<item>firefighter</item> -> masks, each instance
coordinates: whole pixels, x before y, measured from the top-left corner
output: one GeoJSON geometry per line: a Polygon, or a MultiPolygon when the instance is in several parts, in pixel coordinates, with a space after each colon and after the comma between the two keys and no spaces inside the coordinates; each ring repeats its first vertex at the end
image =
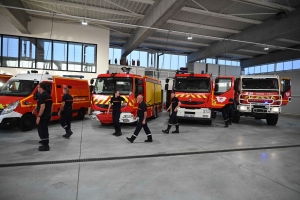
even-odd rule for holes
{"type": "Polygon", "coordinates": [[[64,95],[63,95],[62,99],[62,103],[59,111],[58,114],[60,116],[60,122],[61,126],[65,129],[65,135],[63,135],[63,137],[68,138],[74,133],[71,130],[72,111],[73,98],[69,93],[69,89],[65,87],[63,90],[64,95]]]}
{"type": "Polygon", "coordinates": [[[171,95],[171,104],[167,110],[165,111],[168,112],[171,108],[172,110],[172,111],[171,115],[169,119],[169,123],[167,128],[168,129],[164,130],[161,131],[167,134],[169,134],[169,130],[171,129],[172,124],[175,124],[176,128],[176,130],[171,132],[174,133],[179,133],[179,126],[177,118],[177,113],[179,106],[180,108],[181,102],[177,99],[179,98],[175,97],[175,92],[172,92],[171,95]]]}
{"type": "Polygon", "coordinates": [[[229,104],[225,105],[222,109],[222,115],[225,122],[225,126],[223,127],[227,128],[230,125],[232,125],[233,117],[233,104],[229,104]]]}
{"type": "Polygon", "coordinates": [[[147,117],[147,106],[145,102],[143,100],[143,96],[139,95],[137,98],[137,101],[139,105],[138,108],[137,112],[137,116],[135,116],[136,119],[136,117],[140,118],[138,120],[137,126],[131,138],[127,137],[126,138],[129,142],[133,143],[133,142],[137,137],[141,129],[143,128],[147,136],[147,140],[143,141],[146,142],[153,142],[151,133],[148,127],[146,119],[147,117]]]}
{"type": "Polygon", "coordinates": [[[112,105],[113,109],[112,116],[114,128],[115,128],[115,133],[113,135],[117,136],[117,137],[122,135],[119,120],[121,112],[121,105],[124,105],[125,101],[126,100],[122,97],[120,95],[119,91],[115,91],[114,95],[111,99],[109,103],[109,106],[107,112],[108,114],[111,107],[112,105]]]}
{"type": "Polygon", "coordinates": [[[40,93],[38,96],[37,108],[32,112],[34,115],[36,110],[38,114],[36,121],[36,123],[38,127],[38,133],[40,137],[42,146],[39,146],[39,151],[48,151],[50,150],[49,143],[49,138],[48,125],[51,119],[52,113],[52,98],[49,93],[46,92],[47,86],[46,88],[46,84],[42,83],[41,82],[38,86],[38,91],[40,93]]]}

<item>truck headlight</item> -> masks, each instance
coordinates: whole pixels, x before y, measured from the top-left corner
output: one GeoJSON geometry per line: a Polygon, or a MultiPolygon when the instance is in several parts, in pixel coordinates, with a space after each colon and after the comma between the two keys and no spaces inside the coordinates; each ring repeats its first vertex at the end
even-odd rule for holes
{"type": "Polygon", "coordinates": [[[272,110],[274,112],[279,112],[279,108],[277,107],[273,107],[272,110]]]}
{"type": "Polygon", "coordinates": [[[245,106],[241,106],[238,108],[242,111],[246,111],[247,109],[247,107],[245,106]]]}
{"type": "Polygon", "coordinates": [[[1,114],[2,114],[2,115],[11,113],[15,108],[16,110],[16,108],[20,103],[20,101],[16,101],[12,103],[3,110],[1,114]]]}
{"type": "Polygon", "coordinates": [[[203,113],[211,113],[211,111],[209,110],[203,110],[203,113]]]}

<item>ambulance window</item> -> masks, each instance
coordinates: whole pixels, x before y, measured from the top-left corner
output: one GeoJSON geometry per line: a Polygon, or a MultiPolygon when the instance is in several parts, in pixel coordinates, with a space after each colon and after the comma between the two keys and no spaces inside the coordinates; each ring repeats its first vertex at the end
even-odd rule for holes
{"type": "Polygon", "coordinates": [[[215,84],[218,84],[219,88],[218,93],[224,93],[230,90],[232,86],[232,84],[231,79],[219,79],[219,82],[215,84]]]}

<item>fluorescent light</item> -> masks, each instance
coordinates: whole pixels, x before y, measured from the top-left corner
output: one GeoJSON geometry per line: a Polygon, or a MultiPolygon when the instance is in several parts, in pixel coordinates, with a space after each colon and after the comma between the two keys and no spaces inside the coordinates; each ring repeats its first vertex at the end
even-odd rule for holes
{"type": "Polygon", "coordinates": [[[84,22],[83,20],[82,25],[88,25],[88,24],[85,20],[84,22]]]}
{"type": "Polygon", "coordinates": [[[190,34],[187,39],[190,40],[194,39],[193,38],[190,34]]]}
{"type": "Polygon", "coordinates": [[[270,49],[267,47],[264,48],[265,52],[266,51],[270,49]]]}

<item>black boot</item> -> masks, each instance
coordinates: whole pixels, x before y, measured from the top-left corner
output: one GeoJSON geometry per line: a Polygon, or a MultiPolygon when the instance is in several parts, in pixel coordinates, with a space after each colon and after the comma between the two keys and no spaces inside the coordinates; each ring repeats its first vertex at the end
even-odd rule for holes
{"type": "Polygon", "coordinates": [[[225,126],[223,127],[227,128],[229,124],[228,125],[228,120],[225,120],[225,126]]]}
{"type": "Polygon", "coordinates": [[[151,133],[150,135],[147,135],[147,140],[143,141],[146,142],[153,142],[151,133]]]}
{"type": "Polygon", "coordinates": [[[112,134],[115,135],[117,134],[117,131],[116,131],[112,134]]]}
{"type": "Polygon", "coordinates": [[[179,133],[179,125],[176,125],[176,130],[174,131],[171,132],[173,133],[179,133]]]}
{"type": "Polygon", "coordinates": [[[232,125],[232,120],[230,119],[228,119],[228,124],[231,125],[232,125]]]}
{"type": "Polygon", "coordinates": [[[171,125],[168,125],[168,128],[166,130],[162,130],[163,133],[169,134],[169,130],[171,129],[171,125]]]}
{"type": "Polygon", "coordinates": [[[37,142],[41,144],[42,142],[42,140],[39,140],[41,141],[37,142]]]}
{"type": "Polygon", "coordinates": [[[133,141],[134,141],[136,137],[132,136],[130,137],[132,138],[126,137],[126,138],[129,142],[133,143],[133,141]]]}
{"type": "Polygon", "coordinates": [[[121,133],[123,132],[119,131],[114,135],[117,137],[121,136],[123,134],[121,133]]]}
{"type": "Polygon", "coordinates": [[[49,145],[41,145],[43,146],[39,146],[38,151],[49,151],[50,149],[49,145]]]}

